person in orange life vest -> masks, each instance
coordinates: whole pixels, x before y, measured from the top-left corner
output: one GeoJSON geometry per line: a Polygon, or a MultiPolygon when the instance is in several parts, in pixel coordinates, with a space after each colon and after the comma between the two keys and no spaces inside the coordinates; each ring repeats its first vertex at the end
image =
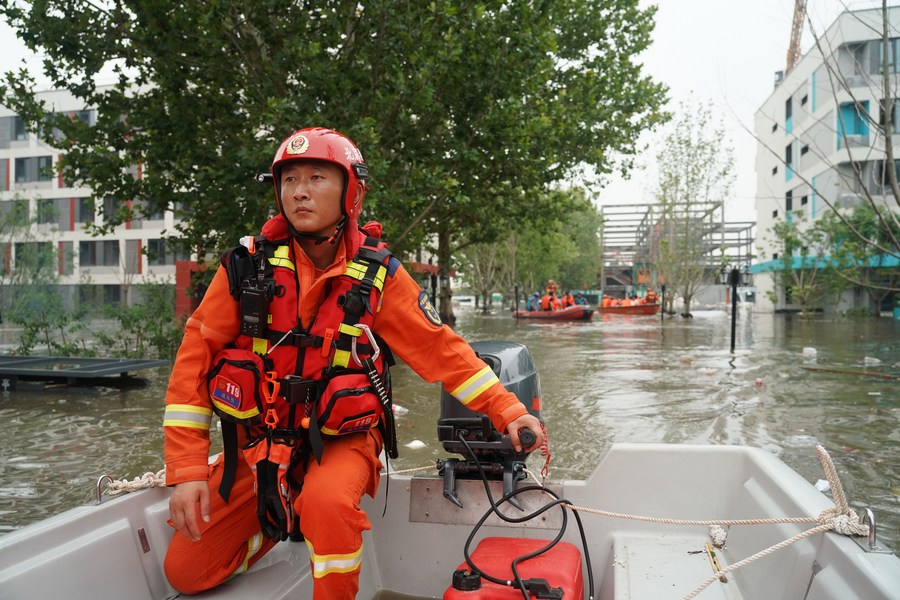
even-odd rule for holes
{"type": "Polygon", "coordinates": [[[560,303],[556,296],[554,291],[545,295],[541,299],[541,310],[544,311],[558,310],[560,307],[560,303]]]}
{"type": "Polygon", "coordinates": [[[563,308],[574,306],[575,302],[574,296],[571,293],[571,291],[567,291],[562,297],[560,301],[562,309],[563,308]]]}
{"type": "MultiPolygon", "coordinates": [[[[321,456],[291,454],[289,466],[292,479],[288,498],[263,497],[263,476],[271,462],[248,463],[256,450],[267,445],[267,440],[244,450],[229,469],[227,450],[209,465],[211,419],[214,409],[223,414],[211,397],[207,378],[213,358],[229,348],[239,349],[250,340],[263,343],[267,361],[284,365],[284,352],[303,353],[303,376],[309,376],[305,364],[337,359],[336,343],[288,349],[277,340],[249,338],[242,333],[242,308],[230,289],[229,273],[220,266],[199,307],[189,318],[167,390],[164,423],[167,484],[174,487],[169,504],[170,522],[176,530],[165,557],[165,575],[178,592],[194,594],[214,587],[249,568],[290,531],[292,539],[305,539],[313,575],[313,597],[318,600],[355,598],[362,559],[362,532],[371,528],[369,517],[358,508],[363,493],[375,496],[382,467],[379,457],[385,439],[380,426],[339,435],[322,435],[303,418],[294,448],[309,448],[314,430],[321,443],[321,456]]],[[[298,130],[281,144],[271,168],[279,214],[264,225],[260,245],[276,239],[284,244],[268,262],[287,272],[295,288],[271,299],[269,318],[291,317],[300,329],[315,331],[320,322],[346,311],[331,294],[348,275],[380,226],[371,223],[360,229],[357,222],[366,189],[366,172],[362,154],[351,140],[332,130],[318,128],[298,130]],[[291,298],[295,305],[286,307],[282,298],[291,298]]],[[[537,448],[545,438],[540,423],[501,382],[465,341],[442,323],[422,290],[396,259],[385,252],[378,255],[387,262],[380,295],[360,321],[367,319],[375,336],[428,382],[441,381],[444,388],[471,409],[488,414],[497,430],[508,433],[516,450],[522,450],[518,432],[527,426],[538,438],[529,449],[537,448]]],[[[285,400],[273,391],[278,380],[267,378],[267,401],[282,409],[285,400]]],[[[260,426],[236,426],[241,447],[260,426]]],[[[276,373],[279,379],[300,373],[276,373]]],[[[330,371],[319,369],[313,377],[330,371]]],[[[344,327],[339,318],[334,327],[344,327]]]]}

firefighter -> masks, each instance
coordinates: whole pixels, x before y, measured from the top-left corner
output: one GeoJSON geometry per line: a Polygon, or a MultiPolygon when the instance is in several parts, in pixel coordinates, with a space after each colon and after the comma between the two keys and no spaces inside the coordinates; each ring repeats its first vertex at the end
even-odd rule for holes
{"type": "Polygon", "coordinates": [[[173,588],[188,595],[209,589],[248,569],[279,541],[304,540],[311,560],[314,599],[355,598],[362,559],[362,532],[372,526],[359,505],[363,493],[375,496],[382,468],[381,451],[394,458],[397,449],[387,369],[396,354],[427,382],[441,381],[445,389],[470,409],[488,414],[498,431],[508,433],[516,450],[522,450],[518,432],[527,427],[537,435],[532,450],[544,440],[541,424],[458,335],[443,324],[424,292],[379,239],[381,226],[374,222],[358,227],[368,175],[362,154],[352,141],[332,129],[301,129],[285,139],[275,154],[271,173],[279,213],[264,225],[260,235],[242,239],[242,244],[226,252],[205,297],[187,323],[168,386],[164,421],[167,485],[174,487],[169,506],[174,533],[165,560],[166,574],[173,588]],[[225,451],[209,466],[211,416],[215,413],[221,418],[225,451]]]}

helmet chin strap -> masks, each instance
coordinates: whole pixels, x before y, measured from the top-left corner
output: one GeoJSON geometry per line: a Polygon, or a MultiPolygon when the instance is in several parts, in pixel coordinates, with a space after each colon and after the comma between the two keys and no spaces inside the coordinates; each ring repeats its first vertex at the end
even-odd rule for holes
{"type": "Polygon", "coordinates": [[[334,245],[345,227],[349,219],[345,214],[336,225],[334,230],[330,236],[322,236],[308,233],[300,232],[291,224],[289,219],[285,219],[289,230],[293,237],[300,239],[313,240],[316,246],[327,242],[334,245]]]}

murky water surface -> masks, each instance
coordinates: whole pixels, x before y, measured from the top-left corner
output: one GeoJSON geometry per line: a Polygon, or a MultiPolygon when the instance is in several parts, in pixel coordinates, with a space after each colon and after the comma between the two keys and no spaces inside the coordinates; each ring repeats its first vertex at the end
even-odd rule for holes
{"type": "MultiPolygon", "coordinates": [[[[584,478],[613,442],[651,442],[749,445],[773,452],[811,482],[824,478],[813,448],[822,443],[832,456],[851,504],[873,508],[879,524],[879,540],[898,549],[900,540],[900,380],[876,377],[872,374],[900,376],[900,322],[887,319],[876,321],[801,320],[792,316],[739,313],[735,355],[730,354],[730,317],[721,311],[697,312],[694,319],[648,317],[598,316],[590,323],[536,324],[516,323],[505,313],[486,317],[463,307],[457,329],[467,340],[512,340],[526,344],[534,356],[541,377],[545,419],[551,438],[553,479],[584,478]]],[[[97,478],[105,472],[121,480],[162,468],[161,416],[168,369],[160,368],[140,373],[151,382],[147,388],[123,391],[102,388],[95,396],[63,390],[41,393],[3,393],[0,397],[0,534],[92,500],[97,478]]],[[[404,365],[394,370],[395,402],[410,411],[398,419],[402,457],[393,464],[398,469],[428,465],[447,455],[435,440],[439,387],[423,383],[404,365]]]]}

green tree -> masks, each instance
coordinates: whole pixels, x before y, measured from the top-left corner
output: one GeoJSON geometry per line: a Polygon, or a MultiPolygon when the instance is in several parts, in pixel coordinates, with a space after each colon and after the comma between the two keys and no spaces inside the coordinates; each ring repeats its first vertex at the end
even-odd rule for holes
{"type": "MultiPolygon", "coordinates": [[[[832,290],[828,275],[828,261],[825,257],[823,249],[826,238],[825,230],[819,222],[807,223],[801,211],[794,211],[790,218],[775,223],[770,231],[778,251],[777,267],[773,271],[775,279],[775,290],[780,290],[784,295],[785,303],[799,305],[802,317],[808,316],[832,290]]],[[[773,292],[772,303],[778,301],[777,292],[773,292]]]]}
{"type": "Polygon", "coordinates": [[[497,290],[511,296],[516,285],[521,285],[520,294],[527,296],[536,289],[543,288],[548,279],[555,279],[565,290],[591,288],[597,283],[600,255],[598,234],[601,222],[599,213],[581,189],[551,192],[544,202],[558,207],[555,218],[549,217],[510,234],[500,242],[475,244],[463,247],[459,253],[459,265],[467,283],[485,300],[484,311],[492,293],[497,290]]]}
{"type": "Polygon", "coordinates": [[[143,358],[152,355],[161,358],[174,358],[183,334],[183,324],[176,321],[174,312],[175,300],[175,290],[173,285],[155,283],[137,284],[140,302],[128,305],[106,307],[106,315],[119,323],[114,333],[99,331],[95,334],[101,346],[105,348],[108,355],[130,358],[143,358]]]}
{"type": "MultiPolygon", "coordinates": [[[[273,209],[271,191],[253,183],[253,174],[266,170],[276,144],[299,125],[321,124],[337,128],[355,140],[365,153],[372,178],[368,214],[383,221],[395,251],[404,251],[435,235],[441,272],[448,273],[457,238],[473,243],[491,240],[547,210],[533,201],[537,193],[578,173],[604,174],[631,166],[628,161],[640,132],[664,120],[665,87],[643,75],[637,57],[650,43],[654,9],[639,9],[637,0],[463,1],[411,2],[333,0],[312,5],[271,0],[188,3],[160,0],[106,4],[45,1],[2,3],[0,10],[31,48],[46,52],[45,72],[55,86],[67,89],[99,112],[94,127],[35,102],[33,79],[23,72],[7,75],[8,105],[28,120],[56,132],[67,153],[61,164],[67,181],[91,187],[95,198],[121,198],[116,215],[106,215],[105,223],[112,227],[136,211],[176,210],[181,238],[190,250],[219,251],[258,226],[273,209]],[[98,88],[94,81],[103,68],[111,69],[117,79],[111,88],[98,88]],[[134,165],[144,165],[142,178],[135,177],[134,165]]],[[[442,316],[452,322],[449,302],[442,302],[442,316]]]]}
{"type": "Polygon", "coordinates": [[[831,268],[835,276],[845,282],[847,287],[858,286],[868,294],[875,308],[874,313],[876,317],[880,316],[879,308],[886,297],[900,288],[900,268],[897,264],[897,258],[880,250],[893,248],[895,240],[900,240],[900,225],[892,220],[887,207],[862,204],[855,207],[844,216],[839,216],[833,211],[826,212],[820,220],[819,225],[827,237],[831,268]]]}
{"type": "Polygon", "coordinates": [[[717,258],[710,256],[710,234],[716,215],[720,213],[725,199],[730,193],[734,181],[733,168],[733,149],[725,138],[723,125],[715,120],[710,106],[689,102],[681,103],[678,117],[665,137],[662,148],[657,155],[658,178],[655,195],[658,206],[650,259],[671,289],[679,294],[684,302],[684,315],[690,314],[691,301],[706,282],[710,270],[717,258]]]}

